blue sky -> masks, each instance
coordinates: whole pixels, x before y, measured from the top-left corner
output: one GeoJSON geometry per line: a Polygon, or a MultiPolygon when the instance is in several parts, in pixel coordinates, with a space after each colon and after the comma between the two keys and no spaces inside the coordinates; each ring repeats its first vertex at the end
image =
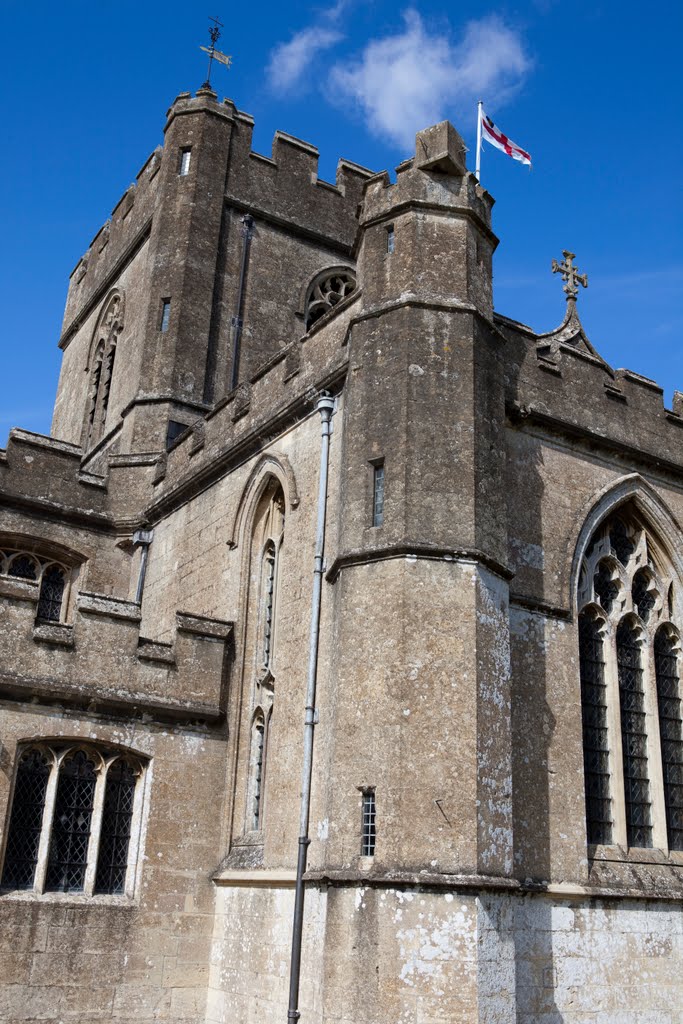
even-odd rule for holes
{"type": "Polygon", "coordinates": [[[578,307],[590,340],[609,363],[651,376],[665,387],[668,402],[675,387],[683,390],[683,251],[683,221],[680,42],[683,25],[682,5],[665,0],[649,18],[641,3],[538,1],[522,4],[449,3],[342,0],[324,7],[293,0],[286,4],[216,5],[206,10],[181,2],[1,2],[0,54],[4,78],[3,185],[0,194],[3,375],[0,379],[0,446],[12,425],[48,433],[59,366],[58,338],[70,271],[162,135],[165,110],[178,92],[199,87],[207,69],[198,45],[206,43],[207,14],[218,14],[225,25],[220,46],[235,58],[232,69],[215,69],[215,87],[256,118],[254,148],[268,154],[276,128],[298,135],[321,149],[320,176],[332,180],[339,155],[381,171],[411,154],[414,131],[448,116],[474,153],[477,99],[481,96],[498,126],[533,155],[531,172],[488,147],[483,154],[482,181],[495,198],[494,228],[501,240],[494,266],[495,309],[543,332],[554,328],[565,313],[560,280],[549,272],[552,258],[571,248],[590,283],[578,307]]]}

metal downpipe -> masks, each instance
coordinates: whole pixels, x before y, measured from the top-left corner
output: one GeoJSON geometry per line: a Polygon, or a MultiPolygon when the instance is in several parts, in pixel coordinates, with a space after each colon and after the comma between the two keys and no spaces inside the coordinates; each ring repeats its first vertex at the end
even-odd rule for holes
{"type": "Polygon", "coordinates": [[[238,291],[238,301],[237,314],[231,319],[234,330],[232,370],[231,379],[231,390],[238,386],[239,380],[239,369],[241,350],[241,338],[243,326],[243,318],[246,278],[248,267],[251,241],[254,229],[254,218],[246,213],[242,218],[241,234],[243,238],[243,243],[238,291]]]}
{"type": "Polygon", "coordinates": [[[324,548],[331,426],[334,398],[324,393],[318,398],[317,409],[321,416],[321,429],[322,433],[315,551],[313,577],[312,602],[305,716],[300,819],[290,971],[289,999],[287,1019],[290,1024],[299,1020],[299,996],[305,893],[304,885],[309,839],[309,821],[313,760],[313,742],[317,713],[315,709],[322,584],[324,569],[324,548]]]}

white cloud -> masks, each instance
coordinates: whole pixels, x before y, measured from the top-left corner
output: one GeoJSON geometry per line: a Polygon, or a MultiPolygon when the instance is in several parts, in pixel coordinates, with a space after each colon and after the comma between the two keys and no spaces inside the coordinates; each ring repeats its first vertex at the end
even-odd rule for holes
{"type": "Polygon", "coordinates": [[[362,111],[370,130],[402,146],[411,146],[415,132],[456,113],[475,118],[475,102],[482,97],[493,112],[517,89],[531,66],[519,35],[494,16],[472,21],[466,24],[461,42],[454,43],[446,33],[427,30],[419,14],[411,9],[404,14],[405,29],[400,33],[369,41],[358,59],[349,66],[337,63],[330,72],[330,86],[340,99],[352,98],[362,111]]]}
{"type": "MultiPolygon", "coordinates": [[[[342,33],[332,28],[312,26],[299,31],[288,42],[277,45],[272,52],[267,69],[267,74],[271,87],[275,89],[291,89],[298,86],[311,63],[325,50],[336,44],[342,37],[342,33]]],[[[341,3],[336,6],[341,10],[341,3]]]]}

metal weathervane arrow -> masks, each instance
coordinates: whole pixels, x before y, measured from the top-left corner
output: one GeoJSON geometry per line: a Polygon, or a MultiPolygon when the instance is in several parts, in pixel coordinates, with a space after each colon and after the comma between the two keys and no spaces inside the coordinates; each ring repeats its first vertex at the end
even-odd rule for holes
{"type": "Polygon", "coordinates": [[[232,61],[232,55],[227,55],[216,49],[216,44],[221,35],[220,29],[224,27],[217,17],[210,17],[209,21],[214,23],[209,29],[210,43],[210,47],[200,46],[200,49],[209,55],[208,66],[207,79],[203,87],[211,88],[211,77],[212,63],[214,60],[230,68],[232,61]]]}

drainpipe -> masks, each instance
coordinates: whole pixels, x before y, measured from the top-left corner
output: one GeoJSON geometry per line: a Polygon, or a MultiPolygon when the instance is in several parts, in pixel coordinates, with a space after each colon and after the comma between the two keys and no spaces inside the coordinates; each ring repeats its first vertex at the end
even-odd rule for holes
{"type": "Polygon", "coordinates": [[[323,392],[317,401],[317,409],[321,416],[321,447],[316,540],[314,563],[311,618],[304,732],[304,744],[298,849],[290,974],[289,1001],[287,1018],[290,1023],[298,1021],[300,1014],[298,1007],[299,1001],[301,958],[305,892],[304,885],[309,840],[309,820],[313,759],[313,739],[318,717],[315,707],[322,582],[323,573],[326,509],[329,463],[329,452],[331,429],[331,418],[334,407],[334,398],[323,392]]]}
{"type": "Polygon", "coordinates": [[[151,543],[153,538],[153,531],[135,531],[133,538],[133,546],[142,548],[139,572],[135,601],[136,604],[140,605],[142,601],[149,549],[151,543]]]}
{"type": "Polygon", "coordinates": [[[246,276],[248,268],[251,241],[254,230],[254,218],[246,213],[242,218],[242,226],[241,231],[243,242],[239,283],[238,292],[238,305],[236,315],[232,317],[232,325],[234,329],[233,352],[231,390],[238,386],[239,379],[239,368],[241,344],[241,337],[243,325],[243,312],[245,292],[246,276]]]}

